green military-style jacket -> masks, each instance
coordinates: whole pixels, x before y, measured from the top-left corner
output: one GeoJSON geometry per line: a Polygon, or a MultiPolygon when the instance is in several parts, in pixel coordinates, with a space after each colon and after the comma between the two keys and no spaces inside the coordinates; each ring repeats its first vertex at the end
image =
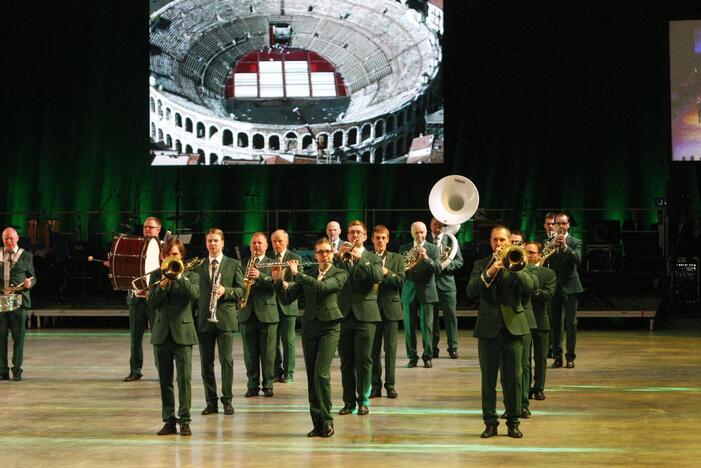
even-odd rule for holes
{"type": "MultiPolygon", "coordinates": [[[[269,271],[260,270],[260,274],[252,286],[246,307],[238,312],[238,319],[239,323],[245,323],[254,313],[258,321],[264,323],[278,323],[279,321],[273,278],[269,271]]],[[[265,256],[261,258],[261,263],[270,263],[274,260],[265,256]]]]}
{"type": "Polygon", "coordinates": [[[331,264],[329,269],[321,280],[317,280],[319,271],[317,265],[310,268],[308,274],[301,272],[292,277],[293,281],[288,283],[288,288],[284,289],[283,282],[279,280],[275,284],[275,290],[281,302],[288,303],[296,300],[304,294],[305,301],[305,307],[301,322],[310,322],[315,319],[324,322],[343,319],[343,315],[338,304],[338,296],[344,287],[347,280],[347,273],[331,264]]]}
{"type": "Polygon", "coordinates": [[[155,284],[162,280],[161,270],[151,274],[151,286],[147,300],[148,305],[155,311],[155,318],[151,335],[151,343],[155,345],[164,344],[169,334],[178,345],[193,345],[197,343],[197,335],[193,310],[199,296],[199,277],[198,273],[190,271],[184,273],[181,277],[167,285],[165,289],[155,284]]]}

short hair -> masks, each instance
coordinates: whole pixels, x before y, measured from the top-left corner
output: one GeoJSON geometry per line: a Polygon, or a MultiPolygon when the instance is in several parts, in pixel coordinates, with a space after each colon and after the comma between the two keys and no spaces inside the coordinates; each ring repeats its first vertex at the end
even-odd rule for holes
{"type": "Polygon", "coordinates": [[[507,232],[507,236],[508,238],[511,234],[511,233],[510,229],[503,225],[499,224],[495,225],[494,225],[490,231],[490,240],[492,235],[495,230],[499,230],[503,229],[507,232]]]}
{"type": "Polygon", "coordinates": [[[555,218],[563,216],[565,216],[567,219],[568,224],[570,221],[570,217],[564,212],[558,212],[557,214],[556,212],[555,218]]]}
{"type": "Polygon", "coordinates": [[[164,248],[163,253],[167,256],[174,246],[178,248],[182,258],[184,259],[186,255],[186,250],[185,246],[179,239],[175,237],[170,237],[164,244],[164,248]]]}
{"type": "Polygon", "coordinates": [[[362,221],[358,220],[354,220],[350,222],[348,226],[348,231],[350,231],[350,228],[353,226],[361,226],[366,234],[367,234],[367,228],[365,224],[362,221]]]}
{"type": "Polygon", "coordinates": [[[535,245],[539,254],[542,254],[542,245],[540,242],[536,241],[528,241],[530,242],[526,242],[524,247],[530,245],[535,245]]]}
{"type": "Polygon", "coordinates": [[[210,228],[207,232],[205,236],[205,237],[211,234],[215,235],[219,235],[221,238],[223,242],[224,240],[224,233],[221,229],[217,228],[210,228]]]}
{"type": "Polygon", "coordinates": [[[547,212],[544,217],[544,219],[554,219],[556,217],[556,213],[551,211],[552,212],[547,212]]]}
{"type": "Polygon", "coordinates": [[[522,231],[516,230],[514,230],[510,232],[510,236],[520,236],[525,242],[525,236],[522,231]]]}
{"type": "Polygon", "coordinates": [[[376,225],[373,229],[372,233],[373,237],[377,233],[381,233],[386,234],[389,238],[389,229],[385,226],[381,224],[380,225],[376,225]]]}
{"type": "Polygon", "coordinates": [[[274,234],[279,232],[283,234],[284,238],[289,242],[289,234],[283,229],[278,229],[274,231],[273,232],[271,235],[271,239],[274,234]]]}
{"type": "Polygon", "coordinates": [[[149,220],[153,221],[160,227],[162,227],[162,224],[160,220],[161,219],[151,216],[145,219],[143,224],[146,225],[146,224],[149,220]]]}
{"type": "Polygon", "coordinates": [[[268,237],[266,233],[259,231],[255,232],[251,235],[251,241],[254,237],[261,236],[266,240],[266,243],[268,243],[268,237]]]}
{"type": "Polygon", "coordinates": [[[330,240],[326,237],[322,237],[316,241],[314,245],[315,247],[321,244],[326,244],[330,246],[331,244],[330,240]]]}

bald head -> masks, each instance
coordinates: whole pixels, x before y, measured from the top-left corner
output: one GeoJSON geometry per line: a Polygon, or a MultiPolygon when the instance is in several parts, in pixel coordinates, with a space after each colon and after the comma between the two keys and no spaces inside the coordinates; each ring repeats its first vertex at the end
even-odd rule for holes
{"type": "Polygon", "coordinates": [[[326,227],[326,233],[329,240],[334,241],[340,238],[341,230],[340,224],[335,221],[330,221],[326,227]]]}
{"type": "Polygon", "coordinates": [[[2,238],[3,242],[5,248],[9,250],[13,250],[16,248],[19,238],[17,231],[13,227],[8,227],[3,230],[2,234],[2,238]]]}

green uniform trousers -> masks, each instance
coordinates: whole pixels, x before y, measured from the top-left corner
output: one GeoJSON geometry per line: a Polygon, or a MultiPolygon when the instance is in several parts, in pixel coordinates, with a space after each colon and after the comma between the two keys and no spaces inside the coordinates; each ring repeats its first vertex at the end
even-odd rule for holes
{"type": "Polygon", "coordinates": [[[302,345],[307,377],[308,393],[308,398],[310,406],[310,413],[314,428],[321,429],[325,426],[333,426],[331,394],[331,364],[339,343],[340,327],[339,320],[329,321],[321,321],[316,318],[310,321],[302,321],[302,345]]]}
{"type": "Polygon", "coordinates": [[[13,344],[12,367],[13,373],[21,373],[22,369],[24,343],[26,331],[26,309],[21,307],[13,311],[4,312],[0,313],[0,373],[5,374],[9,373],[8,360],[8,333],[11,333],[13,344]]]}
{"type": "Polygon", "coordinates": [[[395,320],[389,320],[383,317],[383,321],[377,325],[374,340],[372,358],[373,362],[372,373],[372,389],[377,390],[382,389],[382,367],[381,352],[384,348],[385,378],[385,389],[395,388],[396,358],[398,329],[399,321],[395,320]]]}
{"type": "Polygon", "coordinates": [[[410,361],[418,361],[417,346],[417,342],[415,332],[417,324],[421,331],[423,346],[423,352],[422,357],[424,361],[432,359],[433,321],[433,304],[420,304],[415,301],[409,304],[403,304],[404,322],[404,329],[406,349],[407,356],[410,361]]]}
{"type": "Polygon", "coordinates": [[[154,345],[155,354],[158,364],[158,369],[162,406],[162,418],[164,422],[175,418],[175,404],[173,380],[174,376],[174,369],[177,370],[178,399],[179,403],[178,418],[181,424],[189,424],[191,420],[191,399],[192,395],[191,384],[192,362],[192,345],[178,345],[169,334],[164,343],[159,345],[154,345]]]}
{"type": "Polygon", "coordinates": [[[566,351],[565,358],[569,361],[574,361],[576,357],[575,349],[576,347],[577,323],[576,312],[578,303],[576,294],[566,294],[561,292],[554,295],[551,303],[552,335],[552,353],[554,359],[562,361],[563,350],[562,345],[563,334],[566,333],[566,351]]]}
{"type": "Polygon", "coordinates": [[[295,362],[296,334],[295,329],[297,316],[286,316],[280,312],[280,321],[278,325],[278,345],[276,346],[275,367],[275,377],[293,378],[295,367],[295,362]]]}
{"type": "Polygon", "coordinates": [[[492,338],[478,338],[478,353],[481,375],[482,413],[485,426],[498,426],[498,416],[496,410],[496,386],[498,373],[502,375],[501,379],[506,412],[507,426],[517,423],[522,410],[521,405],[521,387],[522,371],[521,362],[523,346],[523,340],[521,336],[512,335],[503,325],[498,334],[492,338]]]}
{"type": "Polygon", "coordinates": [[[205,392],[205,398],[208,405],[217,406],[217,392],[214,366],[215,348],[215,344],[218,350],[220,366],[221,366],[222,391],[221,402],[224,404],[230,404],[233,397],[232,393],[233,379],[233,351],[234,331],[218,331],[211,333],[202,333],[198,334],[201,364],[201,371],[205,392]]]}
{"type": "Polygon", "coordinates": [[[522,357],[521,361],[522,365],[521,394],[522,411],[529,408],[529,397],[531,385],[532,372],[531,365],[531,352],[533,339],[530,333],[522,336],[523,342],[522,357]]]}
{"type": "MultiPolygon", "coordinates": [[[[446,332],[447,342],[447,352],[457,352],[458,348],[458,342],[457,337],[458,325],[456,311],[456,293],[444,292],[438,291],[439,301],[438,305],[443,312],[444,323],[446,332]]],[[[436,355],[439,351],[440,334],[439,313],[434,306],[433,319],[433,330],[432,348],[436,355]]]]}
{"type": "Polygon", "coordinates": [[[253,313],[248,320],[239,324],[243,342],[244,360],[246,368],[247,382],[247,386],[248,390],[261,388],[261,373],[262,375],[262,388],[267,389],[273,389],[275,353],[278,323],[261,323],[253,313]]]}
{"type": "Polygon", "coordinates": [[[130,373],[134,375],[142,376],[143,358],[143,337],[149,324],[154,324],[155,314],[147,304],[145,299],[139,298],[135,304],[130,304],[128,308],[131,344],[130,365],[130,373]]]}
{"type": "Polygon", "coordinates": [[[377,323],[373,322],[362,322],[357,320],[351,311],[342,321],[338,348],[341,361],[341,369],[343,392],[343,401],[346,406],[355,407],[356,403],[367,406],[371,389],[372,367],[372,349],[377,323]]]}
{"type": "Polygon", "coordinates": [[[532,330],[533,342],[533,353],[534,375],[533,389],[543,391],[545,387],[547,364],[547,357],[549,346],[550,330],[532,330]]]}

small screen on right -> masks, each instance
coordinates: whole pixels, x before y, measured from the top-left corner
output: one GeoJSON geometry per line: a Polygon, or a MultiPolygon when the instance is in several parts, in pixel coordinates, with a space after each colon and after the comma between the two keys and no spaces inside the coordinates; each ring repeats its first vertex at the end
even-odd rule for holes
{"type": "Polygon", "coordinates": [[[701,161],[701,20],[688,20],[684,21],[671,21],[669,27],[671,104],[672,155],[673,161],[701,161]]]}

